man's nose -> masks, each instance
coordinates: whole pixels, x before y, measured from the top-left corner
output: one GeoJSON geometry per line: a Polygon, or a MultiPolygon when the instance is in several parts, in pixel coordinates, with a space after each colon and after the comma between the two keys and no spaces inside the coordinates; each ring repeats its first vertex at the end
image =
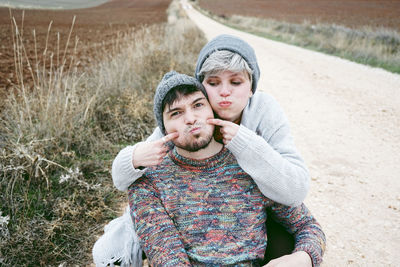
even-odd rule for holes
{"type": "Polygon", "coordinates": [[[185,111],[185,123],[188,124],[194,124],[196,122],[196,118],[195,114],[191,111],[187,111],[186,113],[185,111]]]}

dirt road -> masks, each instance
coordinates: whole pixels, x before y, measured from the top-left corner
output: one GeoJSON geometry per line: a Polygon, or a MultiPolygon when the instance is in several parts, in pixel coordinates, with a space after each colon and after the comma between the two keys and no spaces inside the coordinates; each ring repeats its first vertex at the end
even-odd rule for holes
{"type": "Polygon", "coordinates": [[[310,192],[305,202],[320,222],[327,236],[327,247],[323,266],[400,266],[400,261],[397,256],[400,250],[400,76],[378,69],[368,67],[337,58],[272,41],[228,28],[205,17],[192,8],[186,8],[188,15],[205,33],[208,39],[222,33],[233,34],[246,40],[255,48],[261,71],[261,78],[258,88],[272,94],[282,106],[288,116],[297,147],[303,156],[310,170],[312,181],[310,192]]]}

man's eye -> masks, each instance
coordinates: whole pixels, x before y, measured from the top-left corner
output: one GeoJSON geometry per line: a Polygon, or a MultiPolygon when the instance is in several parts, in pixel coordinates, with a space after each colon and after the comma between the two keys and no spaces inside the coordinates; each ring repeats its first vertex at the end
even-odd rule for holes
{"type": "Polygon", "coordinates": [[[171,117],[175,117],[181,114],[182,113],[178,111],[174,111],[176,112],[171,113],[171,117]]]}
{"type": "Polygon", "coordinates": [[[201,107],[205,104],[201,103],[197,103],[193,106],[197,108],[200,107],[201,107]]]}

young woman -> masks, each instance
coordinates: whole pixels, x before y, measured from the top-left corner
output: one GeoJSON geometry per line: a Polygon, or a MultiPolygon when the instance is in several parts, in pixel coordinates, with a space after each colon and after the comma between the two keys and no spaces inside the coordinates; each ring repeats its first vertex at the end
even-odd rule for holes
{"type": "MultiPolygon", "coordinates": [[[[207,122],[216,125],[215,138],[224,144],[233,153],[242,169],[248,173],[254,180],[263,194],[267,197],[279,203],[290,206],[298,205],[302,203],[308,191],[310,178],[306,167],[295,147],[289,128],[288,122],[281,108],[274,98],[264,92],[256,91],[260,73],[255,53],[252,47],[241,39],[228,35],[220,35],[204,46],[199,55],[196,67],[195,76],[204,86],[208,95],[208,99],[217,117],[207,122]]],[[[179,136],[175,132],[164,137],[160,129],[156,128],[152,135],[145,141],[122,149],[114,160],[112,168],[112,176],[114,184],[119,190],[124,191],[136,180],[141,177],[147,167],[159,164],[170,148],[170,141],[179,136]]],[[[118,217],[119,223],[113,222],[113,230],[106,232],[96,244],[93,253],[95,260],[100,255],[104,256],[104,243],[113,240],[113,244],[119,244],[122,250],[131,250],[130,246],[134,243],[132,235],[133,227],[129,217],[124,214],[125,220],[118,217]],[[129,230],[129,234],[121,235],[129,230]],[[118,237],[114,232],[120,233],[118,237]]],[[[292,244],[283,243],[277,246],[274,237],[269,235],[268,247],[277,248],[278,254],[266,255],[267,258],[274,258],[286,250],[290,251],[292,244]],[[275,244],[270,246],[272,239],[275,244]]],[[[125,262],[131,261],[129,257],[137,258],[136,249],[133,255],[113,255],[114,258],[125,257],[125,262]]],[[[267,225],[269,232],[285,231],[272,225],[267,225]]]]}

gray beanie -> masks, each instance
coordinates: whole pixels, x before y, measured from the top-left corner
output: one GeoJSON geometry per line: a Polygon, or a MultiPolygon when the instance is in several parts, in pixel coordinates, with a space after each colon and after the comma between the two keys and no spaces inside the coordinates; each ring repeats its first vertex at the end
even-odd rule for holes
{"type": "Polygon", "coordinates": [[[170,91],[178,86],[185,85],[194,86],[200,91],[207,97],[207,93],[206,93],[205,89],[201,83],[193,77],[183,74],[178,73],[175,71],[170,71],[164,75],[161,81],[157,87],[154,98],[154,105],[153,109],[157,124],[163,134],[166,134],[163,121],[163,116],[162,103],[165,97],[170,91]]]}
{"type": "Polygon", "coordinates": [[[200,52],[196,65],[195,76],[201,83],[204,79],[204,76],[199,73],[205,60],[214,52],[220,50],[227,50],[238,54],[243,57],[249,66],[253,70],[252,79],[252,88],[253,94],[256,90],[258,81],[260,76],[260,72],[256,57],[254,50],[248,43],[241,39],[237,37],[229,35],[223,34],[225,35],[220,35],[213,39],[204,46],[200,52]]]}

